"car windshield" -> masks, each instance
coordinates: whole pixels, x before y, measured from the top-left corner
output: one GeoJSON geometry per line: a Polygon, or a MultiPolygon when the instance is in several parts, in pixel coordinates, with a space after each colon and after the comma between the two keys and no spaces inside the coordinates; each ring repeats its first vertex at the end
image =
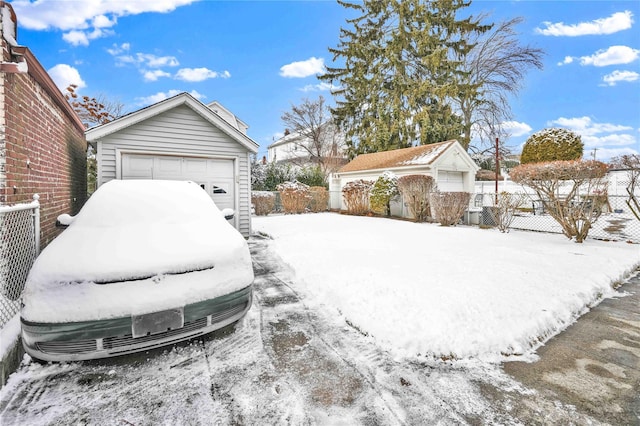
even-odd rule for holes
{"type": "Polygon", "coordinates": [[[194,182],[172,181],[128,180],[130,181],[112,180],[104,185],[91,196],[73,222],[74,226],[92,227],[127,226],[136,226],[142,224],[154,224],[183,223],[187,221],[210,219],[215,215],[220,216],[219,210],[211,198],[194,182]]]}

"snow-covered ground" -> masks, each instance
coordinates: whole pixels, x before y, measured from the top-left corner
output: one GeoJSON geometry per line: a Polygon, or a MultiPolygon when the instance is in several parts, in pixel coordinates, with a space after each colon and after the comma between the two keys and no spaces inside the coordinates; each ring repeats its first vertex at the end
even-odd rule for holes
{"type": "Polygon", "coordinates": [[[270,216],[253,218],[253,230],[272,236],[270,246],[294,271],[298,290],[306,296],[306,302],[332,310],[364,334],[372,336],[380,345],[399,357],[438,358],[474,358],[491,361],[499,361],[511,356],[534,357],[533,350],[550,337],[568,326],[579,316],[603,298],[620,295],[611,287],[620,282],[640,265],[640,245],[589,240],[579,245],[560,235],[515,231],[504,234],[496,230],[471,227],[446,227],[395,220],[323,213],[319,214],[270,216]]]}
{"type": "Polygon", "coordinates": [[[341,425],[494,424],[515,425],[536,423],[551,424],[598,424],[595,420],[572,407],[524,387],[502,372],[499,365],[469,360],[459,361],[395,360],[372,339],[349,326],[332,310],[308,305],[310,298],[303,295],[291,269],[283,264],[271,246],[276,241],[253,238],[250,242],[256,275],[254,305],[232,334],[163,350],[95,362],[77,362],[40,365],[25,357],[25,362],[0,391],[0,425],[163,425],[168,424],[201,425],[341,425]]]}

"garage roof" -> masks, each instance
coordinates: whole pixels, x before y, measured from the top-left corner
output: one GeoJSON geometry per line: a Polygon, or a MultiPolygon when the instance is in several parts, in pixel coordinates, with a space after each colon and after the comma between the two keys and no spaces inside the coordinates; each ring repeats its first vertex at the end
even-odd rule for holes
{"type": "Polygon", "coordinates": [[[443,153],[450,147],[459,143],[455,140],[452,140],[444,142],[388,151],[359,155],[350,162],[340,169],[339,173],[357,171],[383,169],[406,166],[430,165],[443,153]]]}
{"type": "Polygon", "coordinates": [[[135,124],[172,109],[179,106],[185,105],[193,110],[205,119],[231,137],[246,148],[253,153],[257,153],[259,148],[258,144],[240,130],[238,129],[237,125],[232,124],[188,93],[184,92],[177,95],[123,116],[111,122],[94,127],[86,131],[85,135],[88,142],[95,142],[104,137],[135,124]]]}

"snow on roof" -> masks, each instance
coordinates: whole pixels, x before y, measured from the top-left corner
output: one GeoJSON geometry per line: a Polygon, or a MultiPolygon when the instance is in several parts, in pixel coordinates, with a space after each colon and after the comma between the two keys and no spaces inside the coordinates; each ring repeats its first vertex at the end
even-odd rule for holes
{"type": "Polygon", "coordinates": [[[391,168],[412,165],[430,165],[444,152],[457,141],[452,140],[433,144],[368,154],[362,154],[358,156],[342,168],[339,172],[347,172],[391,168]]]}

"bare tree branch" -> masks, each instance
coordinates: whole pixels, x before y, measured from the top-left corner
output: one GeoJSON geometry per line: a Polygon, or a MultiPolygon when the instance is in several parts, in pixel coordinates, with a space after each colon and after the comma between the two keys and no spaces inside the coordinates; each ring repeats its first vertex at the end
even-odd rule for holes
{"type": "Polygon", "coordinates": [[[517,94],[529,69],[533,67],[539,69],[543,68],[542,58],[544,54],[544,50],[527,45],[521,45],[515,27],[524,21],[521,16],[497,24],[490,32],[477,35],[469,44],[476,44],[467,56],[464,66],[465,77],[461,83],[470,90],[464,90],[453,100],[462,116],[464,125],[463,144],[468,149],[474,132],[484,142],[490,142],[496,137],[505,137],[501,133],[500,124],[512,117],[508,96],[517,94]]]}
{"type": "Polygon", "coordinates": [[[324,98],[321,96],[315,100],[305,99],[300,105],[291,105],[291,110],[282,114],[281,119],[286,128],[291,131],[291,142],[294,147],[305,152],[307,156],[294,158],[292,162],[297,162],[301,165],[310,162],[318,165],[325,176],[341,167],[343,161],[344,139],[341,133],[334,123],[324,98]]]}

